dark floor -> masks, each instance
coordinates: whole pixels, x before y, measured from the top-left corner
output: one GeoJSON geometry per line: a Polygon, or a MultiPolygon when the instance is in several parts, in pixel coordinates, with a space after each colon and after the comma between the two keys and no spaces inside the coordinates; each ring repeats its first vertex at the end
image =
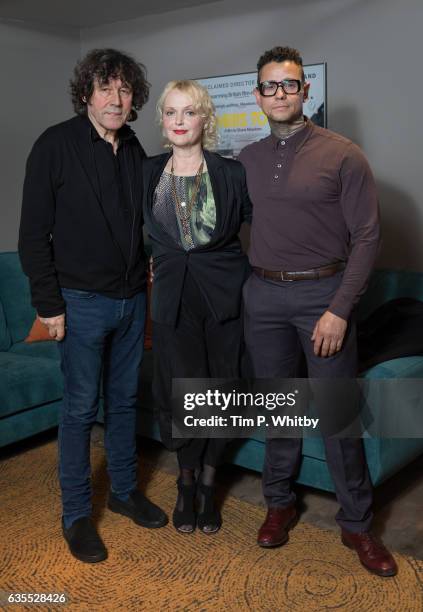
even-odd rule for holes
{"type": "MultiPolygon", "coordinates": [[[[423,559],[423,455],[375,490],[375,511],[374,530],[392,550],[423,559]]],[[[301,513],[301,520],[323,528],[337,530],[337,526],[334,519],[338,506],[334,495],[304,486],[297,486],[297,494],[301,513]]],[[[261,479],[259,473],[236,466],[226,464],[220,468],[219,480],[226,493],[253,504],[264,507],[261,491],[261,479]]],[[[177,475],[177,466],[175,454],[169,452],[158,442],[144,438],[139,438],[139,450],[146,460],[165,472],[177,475]]],[[[21,452],[52,439],[56,436],[56,432],[48,432],[0,450],[0,460],[7,460],[7,457],[21,452]]],[[[97,424],[93,431],[92,440],[94,445],[103,446],[103,427],[97,424]]]]}

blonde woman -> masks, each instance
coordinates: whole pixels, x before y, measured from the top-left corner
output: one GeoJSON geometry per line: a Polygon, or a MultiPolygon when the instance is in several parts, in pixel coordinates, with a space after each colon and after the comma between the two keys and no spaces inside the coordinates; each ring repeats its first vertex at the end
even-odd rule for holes
{"type": "Polygon", "coordinates": [[[217,126],[214,106],[206,89],[196,82],[186,80],[168,82],[158,101],[157,110],[168,152],[146,160],[143,173],[144,189],[144,222],[152,244],[154,276],[152,303],[154,366],[153,390],[159,408],[161,435],[166,447],[177,451],[180,474],[177,481],[178,493],[173,519],[174,527],[183,533],[192,533],[197,526],[205,533],[215,533],[221,527],[221,515],[214,501],[216,468],[221,460],[226,441],[221,439],[172,439],[170,402],[172,378],[236,377],[240,375],[240,363],[243,341],[241,314],[241,288],[249,273],[248,260],[242,251],[238,234],[242,221],[251,221],[251,204],[248,196],[244,168],[238,162],[209,151],[216,143],[217,126]]]}

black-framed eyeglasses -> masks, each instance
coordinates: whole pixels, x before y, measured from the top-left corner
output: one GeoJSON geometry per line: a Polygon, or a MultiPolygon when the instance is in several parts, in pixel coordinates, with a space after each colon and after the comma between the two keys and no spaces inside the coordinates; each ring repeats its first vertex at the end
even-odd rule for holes
{"type": "Polygon", "coordinates": [[[285,79],[279,82],[275,81],[264,81],[258,84],[258,88],[261,95],[265,97],[268,97],[276,95],[278,89],[280,86],[285,94],[290,95],[297,94],[301,89],[302,84],[300,80],[294,79],[285,79]]]}

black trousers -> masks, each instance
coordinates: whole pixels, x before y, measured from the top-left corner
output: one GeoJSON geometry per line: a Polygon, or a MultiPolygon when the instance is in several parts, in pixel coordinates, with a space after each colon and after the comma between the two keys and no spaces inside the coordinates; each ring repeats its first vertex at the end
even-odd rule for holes
{"type": "MultiPolygon", "coordinates": [[[[357,348],[355,324],[353,318],[349,323],[342,350],[331,357],[324,358],[314,355],[311,337],[315,324],[327,308],[342,279],[342,273],[320,280],[281,282],[261,279],[253,273],[244,286],[244,317],[246,345],[255,376],[261,378],[289,378],[295,376],[299,347],[304,351],[310,378],[357,378],[357,348]]],[[[327,464],[335,485],[336,495],[341,508],[335,518],[341,527],[351,532],[368,531],[372,520],[372,488],[361,439],[324,438],[327,464]]],[[[267,439],[263,475],[263,493],[268,505],[284,507],[295,502],[295,495],[291,488],[291,483],[299,468],[301,457],[302,439],[267,439]]]]}
{"type": "Polygon", "coordinates": [[[177,323],[175,327],[153,321],[153,335],[154,369],[153,392],[159,411],[160,430],[163,443],[171,450],[177,450],[180,467],[193,469],[206,465],[217,466],[222,460],[228,439],[172,439],[171,395],[172,387],[172,378],[238,378],[240,374],[240,366],[243,344],[242,316],[221,323],[216,320],[200,290],[191,275],[187,273],[185,280],[177,323]]]}

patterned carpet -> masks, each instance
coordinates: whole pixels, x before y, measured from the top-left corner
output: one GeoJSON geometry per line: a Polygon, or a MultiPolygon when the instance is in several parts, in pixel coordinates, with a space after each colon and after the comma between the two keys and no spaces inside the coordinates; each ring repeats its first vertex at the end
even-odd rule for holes
{"type": "MultiPolygon", "coordinates": [[[[69,554],[59,528],[60,501],[56,470],[56,444],[50,442],[4,461],[0,466],[1,537],[0,542],[0,599],[4,604],[6,593],[66,593],[68,605],[28,605],[0,606],[4,610],[35,610],[118,611],[223,611],[304,612],[326,610],[345,610],[349,612],[418,612],[422,611],[423,562],[397,554],[400,571],[396,578],[384,579],[370,575],[358,565],[354,553],[342,546],[336,533],[322,530],[300,522],[292,533],[288,544],[280,549],[266,550],[255,545],[255,535],[263,517],[263,510],[233,498],[226,498],[223,509],[224,526],[216,536],[178,534],[171,524],[159,530],[148,530],[135,526],[130,520],[105,510],[108,484],[103,449],[96,447],[92,449],[95,515],[102,536],[109,550],[107,562],[91,565],[80,563],[69,554]]],[[[174,478],[143,464],[140,469],[142,488],[171,515],[175,495],[174,478]]]]}

